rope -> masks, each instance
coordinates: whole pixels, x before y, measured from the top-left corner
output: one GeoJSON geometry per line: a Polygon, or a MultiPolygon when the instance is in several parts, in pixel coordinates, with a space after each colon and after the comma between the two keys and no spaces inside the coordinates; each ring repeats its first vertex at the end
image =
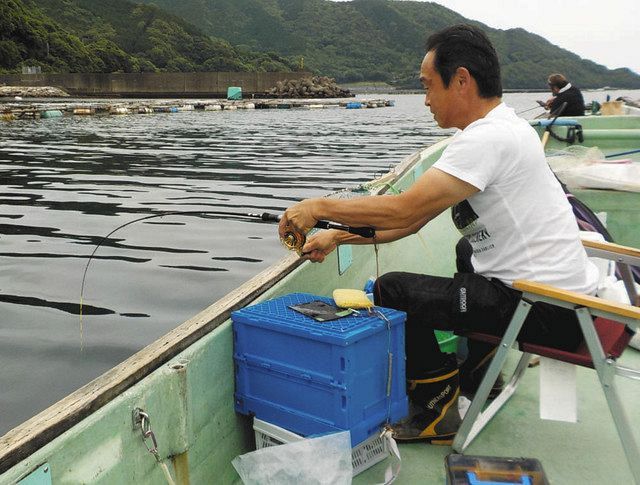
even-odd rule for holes
{"type": "Polygon", "coordinates": [[[175,485],[175,483],[170,473],[168,466],[164,462],[160,461],[157,462],[160,466],[162,470],[166,480],[169,485],[175,485]]]}
{"type": "MultiPolygon", "coordinates": [[[[388,451],[392,458],[392,463],[389,464],[385,471],[384,482],[377,485],[390,485],[396,480],[400,472],[401,466],[401,456],[396,442],[393,437],[393,433],[390,427],[391,407],[391,397],[393,373],[393,358],[391,338],[391,324],[388,318],[383,314],[381,310],[374,311],[380,318],[386,322],[388,343],[388,370],[386,392],[387,405],[386,424],[380,436],[386,442],[388,451]]],[[[373,241],[376,269],[376,281],[374,285],[374,292],[378,292],[378,303],[382,306],[382,300],[378,282],[380,277],[379,249],[374,235],[373,241]]],[[[393,186],[389,185],[390,189],[393,186]]]]}

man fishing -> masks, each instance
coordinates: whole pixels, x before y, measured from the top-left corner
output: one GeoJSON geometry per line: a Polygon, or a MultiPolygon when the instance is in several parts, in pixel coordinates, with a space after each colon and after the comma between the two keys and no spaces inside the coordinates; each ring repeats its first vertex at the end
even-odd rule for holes
{"type": "MultiPolygon", "coordinates": [[[[319,263],[340,244],[387,243],[415,233],[446,209],[451,208],[453,221],[464,237],[458,245],[458,272],[451,278],[401,272],[386,273],[376,281],[375,304],[406,311],[407,387],[411,405],[409,417],[393,425],[397,440],[423,440],[438,444],[451,444],[460,422],[457,406],[461,380],[474,393],[493,349],[470,342],[469,357],[459,371],[455,354],[442,354],[433,331],[464,329],[503,335],[521,295],[510,286],[515,279],[529,279],[584,293],[595,292],[598,271],[588,260],[580,242],[578,228],[566,197],[546,162],[543,148],[533,128],[503,103],[500,68],[495,49],[482,31],[470,25],[455,25],[429,36],[419,75],[426,94],[425,103],[441,128],[459,128],[439,160],[406,191],[397,196],[376,196],[347,200],[324,198],[307,199],[288,208],[278,225],[281,237],[292,231],[304,235],[318,220],[325,219],[353,226],[372,226],[378,231],[374,240],[339,231],[320,231],[309,238],[303,248],[305,258],[319,263]]],[[[571,350],[583,339],[575,316],[571,311],[536,302],[519,336],[529,341],[571,350]]]]}
{"type": "Polygon", "coordinates": [[[564,75],[560,74],[551,74],[548,78],[548,84],[553,96],[544,103],[539,102],[544,108],[550,110],[551,115],[574,116],[584,116],[585,105],[582,93],[579,89],[568,82],[564,75]],[[563,104],[566,104],[561,113],[559,110],[563,104]]]}

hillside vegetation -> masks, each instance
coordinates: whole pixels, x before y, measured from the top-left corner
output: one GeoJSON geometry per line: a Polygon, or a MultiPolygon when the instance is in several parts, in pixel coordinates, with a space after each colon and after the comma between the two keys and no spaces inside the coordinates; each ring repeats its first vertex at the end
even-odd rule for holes
{"type": "Polygon", "coordinates": [[[143,4],[122,0],[0,0],[0,71],[16,72],[24,65],[41,65],[44,71],[69,72],[208,71],[287,71],[302,68],[319,75],[335,77],[339,82],[382,81],[399,87],[418,88],[417,73],[427,36],[448,25],[463,22],[475,23],[485,29],[497,48],[503,68],[504,88],[521,89],[546,88],[546,77],[553,72],[561,72],[582,88],[605,87],[640,88],[640,76],[627,69],[612,70],[580,57],[522,29],[497,30],[469,20],[442,6],[427,2],[388,0],[356,0],[345,2],[332,2],[328,0],[135,0],[143,4]]]}
{"type": "Polygon", "coordinates": [[[142,0],[157,5],[189,21],[206,33],[224,38],[233,43],[259,50],[274,50],[286,56],[304,57],[305,67],[315,72],[334,77],[342,82],[369,81],[384,81],[401,85],[417,87],[416,75],[427,36],[440,28],[454,23],[467,22],[482,26],[495,44],[503,67],[503,79],[505,88],[546,88],[546,77],[553,72],[563,72],[580,87],[596,87],[611,86],[629,88],[640,88],[640,76],[627,69],[612,70],[580,57],[522,29],[497,30],[469,20],[442,6],[428,2],[381,0],[355,0],[347,2],[333,2],[326,0],[142,0]]]}
{"type": "Polygon", "coordinates": [[[294,63],[267,49],[258,52],[231,46],[227,41],[204,34],[191,24],[152,5],[135,4],[124,0],[0,0],[0,70],[7,72],[18,70],[22,65],[41,66],[44,72],[129,72],[152,71],[289,71],[295,67],[294,63]]]}

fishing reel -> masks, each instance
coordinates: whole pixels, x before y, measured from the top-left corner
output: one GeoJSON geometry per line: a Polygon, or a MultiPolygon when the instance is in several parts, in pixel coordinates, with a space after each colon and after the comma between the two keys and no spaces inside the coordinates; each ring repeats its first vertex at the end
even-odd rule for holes
{"type": "Polygon", "coordinates": [[[306,236],[303,234],[291,231],[292,232],[287,232],[280,239],[282,243],[288,250],[295,251],[300,255],[302,255],[302,249],[306,242],[306,236]]]}
{"type": "MultiPolygon", "coordinates": [[[[335,229],[347,232],[367,238],[375,238],[375,229],[371,227],[353,227],[329,221],[319,220],[314,226],[315,228],[326,229],[335,229]]],[[[283,245],[288,249],[296,252],[302,256],[302,249],[306,242],[306,235],[293,231],[288,231],[280,238],[283,245]]],[[[247,214],[252,217],[257,217],[266,222],[279,222],[283,216],[265,212],[261,214],[247,214]]]]}

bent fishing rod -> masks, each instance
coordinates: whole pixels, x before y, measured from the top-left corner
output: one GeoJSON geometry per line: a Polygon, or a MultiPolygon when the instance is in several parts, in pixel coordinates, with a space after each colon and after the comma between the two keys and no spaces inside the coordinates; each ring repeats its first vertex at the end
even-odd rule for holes
{"type": "MultiPolygon", "coordinates": [[[[228,211],[169,211],[145,216],[132,220],[117,227],[110,232],[99,241],[88,258],[83,274],[81,286],[79,313],[81,323],[82,321],[82,314],[84,290],[87,272],[91,262],[98,249],[116,232],[125,227],[141,221],[162,217],[175,215],[186,216],[215,216],[218,218],[224,218],[244,220],[248,219],[253,220],[257,219],[264,222],[273,223],[278,223],[281,219],[283,215],[266,212],[261,213],[240,213],[228,211]]],[[[347,232],[353,234],[366,238],[375,238],[375,229],[372,227],[354,227],[330,221],[322,220],[318,220],[314,227],[320,229],[334,229],[347,232]]],[[[302,248],[306,241],[306,235],[291,231],[285,233],[281,240],[284,245],[290,250],[295,250],[300,255],[302,255],[302,248]]]]}

